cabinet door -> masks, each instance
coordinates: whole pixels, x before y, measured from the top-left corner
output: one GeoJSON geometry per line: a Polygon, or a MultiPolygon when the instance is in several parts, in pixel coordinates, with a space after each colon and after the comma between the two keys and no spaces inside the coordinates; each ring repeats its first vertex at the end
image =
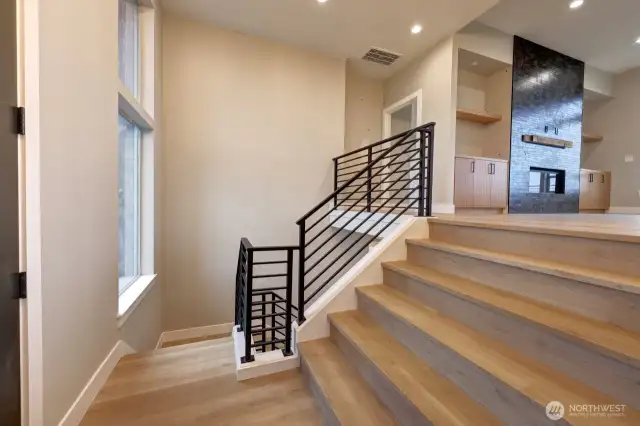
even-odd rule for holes
{"type": "Polygon", "coordinates": [[[475,160],[476,164],[474,176],[474,188],[473,207],[480,208],[487,208],[491,207],[491,203],[492,169],[491,162],[484,160],[475,160]]]}
{"type": "Polygon", "coordinates": [[[611,186],[610,177],[610,173],[601,172],[596,174],[594,185],[597,189],[596,191],[597,197],[597,209],[601,210],[605,210],[609,209],[610,205],[610,190],[611,186]]]}
{"type": "Polygon", "coordinates": [[[494,162],[489,166],[493,168],[491,178],[491,208],[506,208],[508,203],[508,166],[506,162],[494,162]]]}
{"type": "Polygon", "coordinates": [[[591,173],[582,169],[580,172],[580,191],[579,210],[585,210],[591,208],[589,207],[590,187],[591,183],[590,179],[591,173]]]}
{"type": "Polygon", "coordinates": [[[601,182],[603,178],[601,173],[590,171],[581,172],[581,182],[580,201],[579,208],[582,210],[598,210],[602,209],[601,204],[601,198],[600,191],[602,187],[601,182]]]}
{"type": "Polygon", "coordinates": [[[455,158],[454,202],[455,206],[460,208],[469,207],[473,207],[474,181],[474,174],[476,167],[475,160],[467,158],[455,158]]]}

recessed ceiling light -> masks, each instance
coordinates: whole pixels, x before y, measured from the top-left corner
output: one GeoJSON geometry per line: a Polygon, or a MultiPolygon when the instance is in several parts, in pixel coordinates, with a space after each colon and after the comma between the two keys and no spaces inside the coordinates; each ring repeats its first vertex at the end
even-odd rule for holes
{"type": "Polygon", "coordinates": [[[578,8],[584,4],[584,0],[573,0],[570,4],[570,8],[573,9],[574,9],[578,8]]]}
{"type": "Polygon", "coordinates": [[[636,44],[640,44],[640,36],[635,42],[636,44]]]}
{"type": "Polygon", "coordinates": [[[325,3],[329,0],[316,0],[320,3],[325,3]]]}
{"type": "Polygon", "coordinates": [[[474,61],[470,64],[475,67],[476,66],[478,66],[478,62],[476,61],[474,61]]]}
{"type": "Polygon", "coordinates": [[[421,25],[420,24],[416,24],[412,26],[411,31],[413,34],[417,34],[421,33],[423,29],[421,25]]]}

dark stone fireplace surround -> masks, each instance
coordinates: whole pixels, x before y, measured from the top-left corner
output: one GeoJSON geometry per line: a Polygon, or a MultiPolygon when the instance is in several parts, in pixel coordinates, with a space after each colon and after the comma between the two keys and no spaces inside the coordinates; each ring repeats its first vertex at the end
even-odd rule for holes
{"type": "Polygon", "coordinates": [[[580,177],[580,162],[582,142],[583,101],[584,83],[584,63],[524,39],[516,36],[514,40],[511,147],[509,189],[509,213],[577,213],[579,209],[580,177]],[[564,193],[530,193],[530,172],[532,168],[559,170],[564,171],[564,193]],[[561,148],[527,143],[522,140],[522,135],[536,135],[573,142],[573,147],[561,148]]]}

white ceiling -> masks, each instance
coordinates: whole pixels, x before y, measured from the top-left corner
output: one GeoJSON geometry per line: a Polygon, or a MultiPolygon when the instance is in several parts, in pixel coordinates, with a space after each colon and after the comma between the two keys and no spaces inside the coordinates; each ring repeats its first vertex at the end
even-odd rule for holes
{"type": "Polygon", "coordinates": [[[640,45],[634,43],[640,36],[640,0],[584,0],[583,6],[573,10],[569,8],[570,0],[503,0],[478,20],[483,23],[510,34],[517,35],[581,60],[597,68],[612,72],[619,72],[640,66],[640,45]]]}
{"type": "Polygon", "coordinates": [[[221,27],[286,43],[298,45],[341,58],[360,58],[372,47],[382,48],[403,55],[391,68],[355,60],[358,68],[370,75],[381,78],[386,78],[447,36],[455,32],[496,4],[498,0],[330,0],[322,5],[314,0],[163,0],[163,6],[166,10],[221,27]],[[412,35],[410,29],[414,23],[421,23],[424,29],[422,34],[412,35]]]}

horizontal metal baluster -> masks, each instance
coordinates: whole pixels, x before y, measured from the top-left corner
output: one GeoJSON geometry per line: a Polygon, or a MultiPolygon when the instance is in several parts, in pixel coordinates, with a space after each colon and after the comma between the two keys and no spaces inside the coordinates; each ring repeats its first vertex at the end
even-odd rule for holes
{"type": "MultiPolygon", "coordinates": [[[[329,282],[334,278],[350,263],[368,246],[364,244],[361,249],[348,260],[331,276],[327,279],[323,285],[313,292],[311,296],[305,299],[305,303],[307,303],[313,299],[318,293],[324,289],[329,282]]],[[[370,241],[377,239],[393,222],[389,222],[388,224],[383,227],[381,231],[376,234],[370,241]]],[[[402,212],[398,214],[398,217],[402,215],[412,207],[416,203],[415,201],[405,208],[404,208],[402,212]]]]}

